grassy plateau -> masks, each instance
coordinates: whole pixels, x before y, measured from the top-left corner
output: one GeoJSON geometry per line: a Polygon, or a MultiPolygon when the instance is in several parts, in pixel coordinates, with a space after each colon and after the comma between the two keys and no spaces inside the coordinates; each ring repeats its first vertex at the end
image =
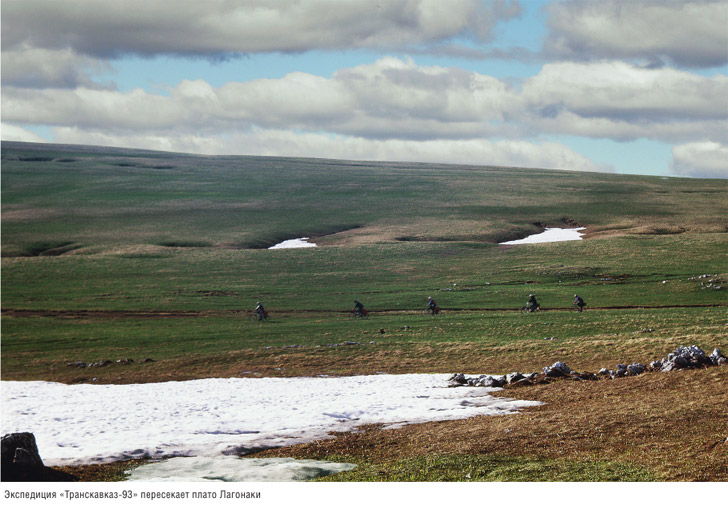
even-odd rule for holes
{"type": "MultiPolygon", "coordinates": [[[[256,157],[202,156],[111,148],[2,142],[2,379],[110,383],[151,382],[216,377],[344,375],[385,373],[531,373],[560,359],[579,372],[660,359],[681,345],[696,344],[709,353],[716,347],[728,355],[728,180],[687,179],[499,167],[256,157]],[[584,241],[508,246],[498,243],[540,232],[545,227],[586,227],[584,241]],[[307,236],[318,248],[267,250],[279,241],[307,236]],[[272,317],[264,324],[248,319],[257,301],[263,302],[272,317]],[[348,318],[355,298],[371,311],[368,320],[348,318]],[[536,294],[544,310],[539,313],[521,313],[530,292],[536,294]],[[443,310],[435,317],[421,314],[430,295],[443,310]],[[589,304],[583,314],[571,310],[575,292],[589,304]],[[106,362],[106,366],[80,368],[68,364],[106,362]]],[[[728,469],[728,366],[596,381],[564,381],[506,389],[498,395],[545,401],[516,415],[414,425],[387,431],[374,427],[309,444],[266,451],[255,456],[288,456],[354,462],[358,469],[326,478],[339,481],[727,481],[728,469]]],[[[119,479],[129,464],[65,469],[85,480],[119,479]]]]}

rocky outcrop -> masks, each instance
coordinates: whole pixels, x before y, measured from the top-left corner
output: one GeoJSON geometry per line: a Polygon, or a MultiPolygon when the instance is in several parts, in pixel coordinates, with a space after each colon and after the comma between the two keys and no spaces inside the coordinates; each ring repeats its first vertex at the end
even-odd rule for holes
{"type": "Polygon", "coordinates": [[[21,482],[32,481],[36,482],[49,481],[76,481],[75,477],[71,475],[45,466],[40,456],[33,433],[10,433],[2,437],[1,452],[1,481],[8,481],[21,482]]]}
{"type": "Polygon", "coordinates": [[[576,372],[563,362],[556,362],[550,366],[544,367],[541,373],[533,373],[526,375],[516,372],[498,376],[484,375],[469,378],[458,372],[449,378],[450,386],[473,386],[496,387],[529,385],[534,384],[548,382],[554,379],[567,378],[574,380],[586,380],[609,379],[631,376],[637,376],[652,371],[661,371],[666,372],[679,369],[715,366],[728,364],[728,360],[716,347],[709,356],[696,345],[679,347],[665,358],[653,361],[647,366],[636,362],[629,365],[617,364],[616,369],[601,368],[596,374],[589,372],[576,372]]]}

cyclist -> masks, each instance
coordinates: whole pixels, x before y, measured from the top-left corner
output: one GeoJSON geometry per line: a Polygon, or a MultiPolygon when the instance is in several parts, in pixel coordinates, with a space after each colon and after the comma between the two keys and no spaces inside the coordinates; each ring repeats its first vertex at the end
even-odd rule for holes
{"type": "Polygon", "coordinates": [[[355,312],[360,317],[362,317],[364,313],[364,307],[362,303],[357,300],[354,300],[354,306],[351,312],[355,312]]]}
{"type": "Polygon", "coordinates": [[[433,315],[436,313],[436,304],[435,300],[431,297],[428,297],[428,300],[427,305],[425,309],[426,311],[430,311],[433,315]]]}
{"type": "Polygon", "coordinates": [[[533,312],[539,309],[541,307],[540,306],[536,299],[535,294],[531,294],[530,293],[528,302],[526,308],[527,311],[533,312]]]}
{"type": "Polygon", "coordinates": [[[258,316],[259,321],[262,321],[266,313],[266,312],[262,304],[258,300],[256,307],[254,311],[258,316]]]}
{"type": "Polygon", "coordinates": [[[573,303],[576,307],[579,312],[582,312],[583,309],[586,304],[583,299],[583,298],[576,294],[574,294],[574,301],[573,303]]]}

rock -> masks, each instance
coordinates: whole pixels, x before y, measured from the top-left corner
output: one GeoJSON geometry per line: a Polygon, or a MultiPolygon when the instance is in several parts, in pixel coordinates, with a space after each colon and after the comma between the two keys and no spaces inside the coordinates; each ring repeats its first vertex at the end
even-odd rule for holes
{"type": "Polygon", "coordinates": [[[46,467],[43,463],[37,447],[34,435],[26,432],[9,434],[2,437],[1,454],[0,479],[5,482],[38,482],[61,481],[78,481],[75,477],[69,474],[46,467]]]}
{"type": "Polygon", "coordinates": [[[532,385],[535,383],[532,381],[527,377],[523,377],[523,378],[514,382],[510,385],[515,387],[518,386],[525,386],[532,385]]]}
{"type": "Polygon", "coordinates": [[[78,361],[74,362],[70,362],[66,364],[69,367],[74,367],[83,368],[87,367],[87,364],[85,362],[81,361],[78,361]]]}
{"type": "Polygon", "coordinates": [[[650,369],[655,370],[659,370],[662,366],[663,365],[661,361],[659,360],[655,361],[652,361],[649,365],[650,369]]]}
{"type": "Polygon", "coordinates": [[[500,375],[502,376],[492,376],[493,382],[493,386],[498,387],[502,387],[507,384],[506,383],[506,379],[505,375],[500,375]]]}
{"type": "Polygon", "coordinates": [[[552,366],[543,368],[543,371],[547,377],[561,377],[570,375],[571,369],[563,362],[555,362],[552,366]]]}
{"type": "Polygon", "coordinates": [[[602,376],[611,376],[612,371],[611,371],[606,368],[602,368],[598,371],[597,375],[602,376]]]}
{"type": "Polygon", "coordinates": [[[662,372],[669,372],[678,368],[673,361],[667,361],[665,362],[664,362],[660,370],[662,372]]]}
{"type": "Polygon", "coordinates": [[[15,451],[13,462],[13,464],[22,465],[32,467],[44,467],[42,460],[36,449],[32,451],[27,450],[24,448],[17,447],[15,451]]]}
{"type": "Polygon", "coordinates": [[[728,360],[726,357],[722,355],[721,351],[717,348],[715,348],[709,357],[709,360],[710,358],[712,364],[717,365],[723,364],[727,362],[728,360]]]}
{"type": "Polygon", "coordinates": [[[688,367],[690,364],[690,360],[687,358],[683,356],[678,355],[673,358],[671,362],[672,362],[677,369],[684,368],[688,367]]]}
{"type": "Polygon", "coordinates": [[[645,372],[647,368],[643,365],[638,363],[634,363],[626,367],[630,375],[634,376],[639,375],[645,372]]]}
{"type": "Polygon", "coordinates": [[[525,377],[524,375],[518,372],[514,372],[507,374],[505,378],[507,384],[511,384],[517,381],[524,379],[525,377]]]}
{"type": "Polygon", "coordinates": [[[662,361],[662,370],[671,370],[692,367],[708,366],[716,364],[712,355],[708,357],[702,349],[695,345],[691,345],[686,347],[682,346],[678,347],[674,352],[669,354],[667,358],[662,361]],[[668,366],[667,363],[672,363],[672,366],[668,366]]]}
{"type": "Polygon", "coordinates": [[[113,362],[109,360],[101,360],[99,361],[88,365],[88,367],[103,367],[112,364],[113,362]]]}
{"type": "Polygon", "coordinates": [[[506,383],[506,376],[495,376],[485,375],[480,378],[479,386],[499,388],[504,386],[506,383]]]}
{"type": "Polygon", "coordinates": [[[14,433],[3,436],[1,444],[1,463],[3,467],[16,463],[16,456],[20,451],[21,459],[21,464],[42,467],[44,466],[39,454],[34,435],[26,432],[24,433],[14,433]]]}
{"type": "Polygon", "coordinates": [[[457,373],[452,376],[448,380],[451,384],[455,384],[460,385],[466,384],[467,381],[463,373],[457,373]]]}

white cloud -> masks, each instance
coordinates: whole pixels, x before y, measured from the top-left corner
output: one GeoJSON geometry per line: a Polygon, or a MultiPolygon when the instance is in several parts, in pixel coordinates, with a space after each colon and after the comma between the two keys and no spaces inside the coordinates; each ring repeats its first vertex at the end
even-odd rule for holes
{"type": "Polygon", "coordinates": [[[672,0],[668,1],[640,0],[571,0],[551,3],[547,9],[550,32],[544,44],[545,52],[553,56],[579,59],[604,58],[635,58],[650,62],[662,62],[666,60],[687,67],[707,67],[728,64],[728,4],[722,0],[672,0]]]}
{"type": "Polygon", "coordinates": [[[35,48],[26,45],[14,50],[2,51],[2,86],[15,86],[33,88],[58,87],[65,88],[83,87],[96,88],[100,86],[93,81],[92,75],[104,71],[112,69],[108,63],[84,56],[80,56],[69,49],[51,50],[35,48]]]}
{"type": "Polygon", "coordinates": [[[673,159],[672,170],[673,174],[694,177],[728,178],[728,145],[706,141],[677,145],[672,148],[673,159]]]}
{"type": "Polygon", "coordinates": [[[522,95],[529,118],[524,120],[538,131],[544,133],[561,133],[626,140],[644,138],[672,141],[684,141],[688,139],[724,139],[728,133],[728,111],[722,106],[728,93],[728,77],[721,75],[706,77],[667,68],[653,69],[642,68],[622,62],[610,61],[587,64],[566,62],[545,65],[539,74],[527,80],[523,86],[522,95]]]}
{"type": "Polygon", "coordinates": [[[40,142],[48,142],[40,136],[21,127],[3,122],[0,126],[0,138],[4,141],[40,142]]]}
{"type": "Polygon", "coordinates": [[[165,1],[131,0],[112,2],[105,0],[5,0],[3,4],[2,27],[2,46],[9,49],[24,44],[47,49],[71,48],[78,53],[100,57],[113,57],[130,53],[144,55],[169,54],[193,56],[221,56],[258,52],[297,52],[317,49],[334,50],[360,48],[406,47],[437,44],[458,37],[470,37],[481,41],[489,39],[496,22],[520,15],[520,7],[517,1],[442,0],[363,0],[342,2],[338,0],[267,0],[227,1],[169,0],[165,1]]]}
{"type": "Polygon", "coordinates": [[[273,129],[254,129],[247,132],[224,135],[167,134],[151,135],[126,133],[114,134],[104,131],[73,128],[55,128],[54,132],[56,143],[86,144],[212,154],[237,154],[271,156],[314,157],[340,159],[394,161],[549,168],[584,171],[612,171],[611,167],[598,165],[582,155],[561,144],[550,142],[535,143],[517,140],[490,141],[483,139],[451,140],[444,139],[426,140],[367,139],[359,137],[310,133],[304,133],[273,129]]]}
{"type": "Polygon", "coordinates": [[[409,60],[383,58],[371,64],[338,70],[330,79],[297,71],[282,78],[229,83],[217,88],[202,80],[182,81],[166,95],[153,94],[140,89],[124,92],[83,88],[35,90],[5,87],[2,94],[3,120],[16,124],[42,124],[78,127],[89,130],[107,129],[114,135],[130,130],[156,135],[201,135],[248,130],[254,127],[319,132],[374,139],[430,140],[439,139],[477,139],[487,137],[515,138],[553,134],[569,134],[621,140],[644,138],[680,143],[692,140],[724,141],[728,133],[728,112],[722,106],[728,93],[728,76],[706,77],[669,69],[646,69],[619,62],[548,64],[539,74],[527,80],[519,91],[497,78],[456,68],[422,67],[409,60]]]}
{"type": "Polygon", "coordinates": [[[384,57],[373,64],[337,71],[331,79],[298,72],[279,79],[265,79],[226,84],[216,89],[202,80],[184,81],[170,90],[169,96],[152,94],[140,89],[124,93],[116,91],[83,88],[34,90],[6,87],[2,97],[3,116],[6,121],[116,130],[142,129],[152,132],[163,129],[172,129],[179,132],[238,130],[252,127],[297,129],[315,132],[323,131],[374,138],[475,138],[493,134],[504,135],[509,130],[502,123],[509,109],[517,106],[516,97],[506,84],[494,78],[453,68],[419,67],[413,62],[384,57]]]}

